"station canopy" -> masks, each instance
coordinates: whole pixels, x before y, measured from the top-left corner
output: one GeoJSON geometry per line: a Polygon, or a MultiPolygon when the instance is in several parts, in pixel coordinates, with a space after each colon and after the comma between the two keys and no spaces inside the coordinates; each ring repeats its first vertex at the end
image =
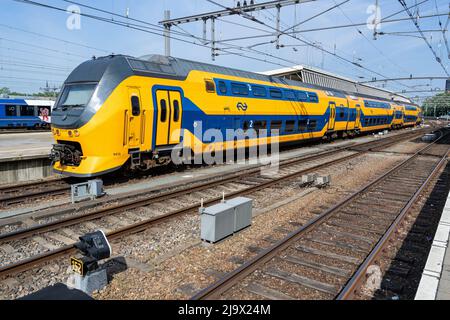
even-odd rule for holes
{"type": "Polygon", "coordinates": [[[410,99],[406,97],[390,91],[375,87],[359,83],[351,79],[334,74],[328,72],[314,67],[302,65],[298,65],[296,66],[273,70],[259,73],[266,75],[280,77],[291,80],[299,81],[304,83],[318,86],[343,91],[350,94],[360,94],[360,95],[377,97],[391,101],[393,100],[405,103],[412,103],[410,99]]]}

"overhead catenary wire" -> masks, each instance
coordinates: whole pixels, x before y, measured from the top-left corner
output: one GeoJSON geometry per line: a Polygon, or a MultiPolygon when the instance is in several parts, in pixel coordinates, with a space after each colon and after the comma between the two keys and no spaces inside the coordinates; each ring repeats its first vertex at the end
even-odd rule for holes
{"type": "Polygon", "coordinates": [[[433,48],[423,33],[418,23],[414,18],[410,10],[407,6],[405,0],[398,0],[403,7],[405,11],[409,16],[411,20],[421,35],[426,44],[429,48],[433,54],[437,62],[440,64],[446,75],[450,77],[450,74],[433,48]]]}
{"type": "MultiPolygon", "coordinates": [[[[114,20],[102,17],[84,13],[78,13],[82,16],[96,20],[108,23],[119,26],[126,27],[130,29],[136,30],[147,33],[156,35],[161,37],[165,37],[161,33],[148,30],[144,27],[134,26],[126,22],[122,21],[114,20]]],[[[219,48],[215,49],[226,53],[239,56],[244,58],[271,64],[280,66],[285,67],[289,67],[290,65],[283,64],[266,59],[259,58],[252,56],[245,55],[241,53],[237,53],[226,50],[219,48]]],[[[39,7],[56,10],[62,12],[66,12],[66,9],[61,8],[41,3],[36,1],[26,0],[13,0],[13,1],[31,5],[39,6],[39,7]]],[[[182,42],[202,47],[209,49],[209,46],[193,41],[186,40],[171,36],[171,39],[182,42]]]]}
{"type": "Polygon", "coordinates": [[[111,53],[111,51],[107,51],[107,50],[79,43],[51,36],[36,32],[23,29],[16,27],[11,26],[6,24],[0,23],[0,27],[2,27],[21,32],[30,34],[49,39],[61,42],[72,45],[95,50],[106,53],[111,53]]]}
{"type": "Polygon", "coordinates": [[[312,43],[305,40],[301,39],[294,35],[282,32],[273,27],[268,25],[262,21],[238,9],[229,8],[212,0],[205,0],[207,1],[228,10],[237,11],[239,15],[251,21],[267,26],[276,31],[288,36],[301,42],[307,44],[343,61],[345,61],[367,71],[380,76],[383,78],[387,78],[386,76],[376,71],[370,69],[358,63],[352,61],[335,53],[329,51],[312,43]]]}

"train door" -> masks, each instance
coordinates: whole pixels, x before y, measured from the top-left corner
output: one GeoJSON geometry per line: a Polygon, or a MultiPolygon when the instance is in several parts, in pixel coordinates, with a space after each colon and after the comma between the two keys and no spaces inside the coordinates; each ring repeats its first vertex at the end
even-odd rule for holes
{"type": "Polygon", "coordinates": [[[330,113],[330,117],[329,121],[328,130],[334,130],[335,125],[336,113],[336,106],[335,102],[331,102],[329,103],[330,113]]]}
{"type": "Polygon", "coordinates": [[[173,144],[177,144],[180,142],[182,113],[181,94],[177,91],[160,90],[156,91],[157,107],[157,115],[156,138],[156,146],[159,146],[173,144]]]}
{"type": "Polygon", "coordinates": [[[357,104],[356,107],[356,113],[355,128],[360,128],[360,124],[361,112],[361,108],[359,104],[357,104]]]}
{"type": "Polygon", "coordinates": [[[169,91],[169,97],[171,110],[170,114],[169,137],[169,144],[177,144],[180,142],[181,130],[182,108],[181,105],[181,96],[180,92],[176,91],[169,91]]]}
{"type": "Polygon", "coordinates": [[[129,95],[128,109],[125,110],[125,120],[124,141],[124,145],[128,145],[128,149],[134,149],[139,148],[141,143],[143,143],[143,137],[141,134],[142,129],[141,112],[141,103],[140,92],[138,88],[129,88],[128,91],[129,95]]]}

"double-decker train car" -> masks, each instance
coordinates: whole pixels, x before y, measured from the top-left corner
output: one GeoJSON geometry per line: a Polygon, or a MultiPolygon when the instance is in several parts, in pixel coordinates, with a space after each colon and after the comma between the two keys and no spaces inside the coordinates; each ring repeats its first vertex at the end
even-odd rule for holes
{"type": "Polygon", "coordinates": [[[15,99],[0,99],[0,128],[50,128],[51,118],[51,112],[55,101],[45,100],[15,99]]]}
{"type": "Polygon", "coordinates": [[[421,123],[422,115],[420,107],[409,104],[404,104],[404,126],[413,126],[417,125],[421,123]]]}
{"type": "Polygon", "coordinates": [[[391,105],[392,101],[384,101],[376,97],[359,95],[270,76],[169,57],[155,55],[138,58],[120,55],[113,55],[84,62],[73,71],[65,82],[52,114],[52,129],[56,143],[52,149],[53,167],[56,172],[75,177],[88,177],[100,175],[122,168],[145,170],[169,162],[172,151],[198,154],[206,151],[232,149],[253,144],[270,143],[274,134],[281,143],[296,142],[345,134],[350,135],[392,128],[394,109],[391,105]],[[245,137],[227,136],[227,130],[240,130],[244,132],[268,130],[266,139],[256,136],[245,137]],[[223,141],[202,135],[209,129],[221,134],[223,141]]]}

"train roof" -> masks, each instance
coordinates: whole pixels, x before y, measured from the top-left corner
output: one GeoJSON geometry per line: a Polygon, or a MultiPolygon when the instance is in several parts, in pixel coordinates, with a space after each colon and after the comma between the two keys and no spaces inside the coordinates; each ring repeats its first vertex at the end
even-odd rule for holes
{"type": "Polygon", "coordinates": [[[161,78],[175,79],[182,80],[186,79],[191,71],[196,70],[250,79],[281,84],[296,86],[318,90],[335,92],[350,96],[354,96],[365,99],[374,99],[391,103],[402,104],[405,103],[392,100],[387,100],[380,97],[366,95],[355,92],[347,92],[293,80],[285,79],[281,77],[268,75],[247,71],[179,58],[162,56],[163,55],[146,55],[138,58],[124,55],[110,55],[104,57],[94,58],[81,64],[70,74],[65,83],[88,82],[99,82],[102,78],[107,77],[110,82],[109,86],[115,86],[128,76],[135,75],[149,76],[161,78]]]}
{"type": "Polygon", "coordinates": [[[51,100],[31,99],[11,98],[0,98],[0,104],[5,104],[12,105],[16,104],[18,105],[22,104],[23,105],[44,106],[53,106],[55,102],[56,101],[51,100]]]}

